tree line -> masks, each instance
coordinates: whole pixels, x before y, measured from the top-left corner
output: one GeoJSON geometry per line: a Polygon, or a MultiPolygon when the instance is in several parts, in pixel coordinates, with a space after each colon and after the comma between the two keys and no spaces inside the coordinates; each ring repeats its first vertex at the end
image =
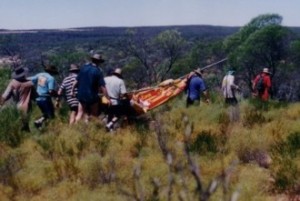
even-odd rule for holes
{"type": "Polygon", "coordinates": [[[38,30],[34,33],[12,34],[0,34],[0,45],[1,55],[10,55],[19,54],[23,57],[24,63],[33,72],[41,70],[41,62],[47,62],[58,66],[61,72],[61,79],[66,73],[70,63],[83,64],[90,52],[98,52],[103,54],[107,61],[103,67],[104,71],[114,67],[119,67],[123,68],[125,79],[128,83],[128,87],[134,89],[154,85],[165,79],[179,77],[198,67],[202,67],[227,57],[228,61],[219,68],[210,69],[207,80],[211,88],[219,87],[223,73],[230,68],[236,70],[238,81],[243,88],[244,96],[251,95],[251,81],[256,74],[260,72],[265,66],[271,70],[273,86],[272,91],[273,98],[286,101],[296,101],[300,99],[300,83],[296,78],[300,73],[298,66],[300,65],[300,47],[299,28],[282,26],[282,16],[275,14],[264,14],[254,18],[243,27],[184,26],[156,27],[139,27],[131,28],[121,27],[108,29],[94,28],[77,29],[68,31],[48,31],[38,30]]]}

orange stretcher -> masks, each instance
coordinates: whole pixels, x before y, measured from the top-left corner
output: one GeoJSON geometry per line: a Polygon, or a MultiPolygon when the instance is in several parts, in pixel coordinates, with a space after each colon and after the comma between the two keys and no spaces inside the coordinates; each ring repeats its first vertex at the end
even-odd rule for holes
{"type": "Polygon", "coordinates": [[[147,112],[161,105],[179,94],[184,90],[186,86],[187,79],[186,77],[184,78],[180,78],[175,80],[171,79],[166,80],[161,83],[157,86],[153,87],[145,88],[135,91],[128,93],[129,98],[130,97],[132,106],[138,114],[142,114],[147,112]]]}

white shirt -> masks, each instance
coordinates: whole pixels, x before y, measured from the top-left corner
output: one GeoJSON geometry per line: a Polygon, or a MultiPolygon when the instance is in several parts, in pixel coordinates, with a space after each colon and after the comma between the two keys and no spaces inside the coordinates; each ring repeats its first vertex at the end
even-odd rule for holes
{"type": "Polygon", "coordinates": [[[224,98],[234,98],[235,96],[235,89],[239,88],[234,83],[234,79],[235,79],[233,75],[227,75],[223,78],[222,85],[222,89],[224,98]]]}
{"type": "Polygon", "coordinates": [[[113,105],[117,105],[118,103],[118,99],[120,99],[121,95],[126,93],[126,89],[125,84],[123,80],[114,75],[110,76],[108,76],[104,78],[106,88],[109,98],[110,96],[111,104],[113,105]]]}

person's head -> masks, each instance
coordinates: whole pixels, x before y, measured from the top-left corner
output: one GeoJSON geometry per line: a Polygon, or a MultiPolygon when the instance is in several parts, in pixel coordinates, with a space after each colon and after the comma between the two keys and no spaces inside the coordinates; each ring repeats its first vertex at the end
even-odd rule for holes
{"type": "Polygon", "coordinates": [[[203,72],[204,71],[199,68],[193,71],[197,76],[202,77],[203,72]]]}
{"type": "Polygon", "coordinates": [[[18,66],[20,67],[15,68],[11,76],[13,80],[14,79],[19,80],[23,80],[25,79],[27,75],[28,69],[25,69],[25,68],[18,66]]]}
{"type": "Polygon", "coordinates": [[[124,78],[122,76],[122,72],[121,68],[116,68],[113,73],[113,75],[115,75],[120,78],[124,78]]]}
{"type": "Polygon", "coordinates": [[[44,69],[45,71],[46,72],[52,75],[58,75],[59,73],[56,67],[57,66],[51,65],[47,65],[47,67],[46,65],[44,69]]]}
{"type": "Polygon", "coordinates": [[[104,62],[105,61],[102,57],[102,55],[98,54],[93,54],[91,57],[92,64],[93,63],[97,65],[98,65],[104,62]]]}
{"type": "Polygon", "coordinates": [[[69,72],[72,73],[78,73],[80,69],[78,65],[74,64],[70,64],[69,72]]]}
{"type": "Polygon", "coordinates": [[[271,74],[268,68],[263,68],[263,71],[262,72],[266,74],[271,74]]]}
{"type": "Polygon", "coordinates": [[[227,73],[227,75],[234,75],[235,73],[235,71],[233,70],[229,70],[227,73]]]}

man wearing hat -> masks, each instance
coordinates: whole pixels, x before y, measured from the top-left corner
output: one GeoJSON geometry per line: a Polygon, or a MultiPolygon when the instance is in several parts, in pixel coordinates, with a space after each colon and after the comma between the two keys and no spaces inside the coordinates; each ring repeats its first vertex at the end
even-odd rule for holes
{"type": "Polygon", "coordinates": [[[104,81],[105,80],[107,92],[110,99],[111,104],[108,109],[108,118],[106,127],[107,131],[112,129],[114,124],[119,118],[123,113],[124,109],[121,107],[126,107],[122,105],[122,100],[126,98],[125,96],[127,92],[126,91],[125,83],[124,83],[122,75],[122,72],[120,68],[116,68],[113,72],[112,75],[105,77],[104,81]]]}
{"type": "Polygon", "coordinates": [[[252,88],[255,96],[259,97],[262,101],[268,101],[270,96],[271,84],[271,80],[270,73],[268,68],[263,68],[262,72],[256,76],[252,83],[252,88]]]}
{"type": "Polygon", "coordinates": [[[99,66],[104,60],[100,54],[94,54],[91,58],[91,62],[84,65],[80,70],[76,80],[72,87],[72,94],[75,95],[75,88],[77,85],[78,89],[77,97],[79,101],[79,108],[78,113],[75,120],[76,122],[80,120],[84,114],[87,122],[91,116],[97,117],[99,114],[99,109],[100,99],[99,94],[102,92],[108,99],[107,91],[106,91],[104,79],[102,71],[99,66]]]}
{"type": "Polygon", "coordinates": [[[59,74],[57,69],[56,66],[52,65],[47,65],[49,66],[45,66],[44,71],[46,72],[39,73],[34,76],[27,78],[33,82],[36,88],[37,95],[36,100],[36,102],[40,109],[43,115],[38,119],[34,122],[35,126],[39,129],[47,119],[54,118],[54,108],[52,100],[52,97],[57,95],[56,90],[56,82],[54,76],[59,74]]]}
{"type": "Polygon", "coordinates": [[[17,108],[21,111],[22,123],[23,124],[21,130],[29,132],[30,131],[28,123],[29,119],[28,118],[29,111],[31,107],[31,95],[33,90],[33,84],[32,82],[27,80],[26,77],[26,73],[27,73],[26,69],[22,68],[21,66],[17,66],[14,70],[12,74],[12,79],[9,83],[5,91],[2,95],[0,99],[0,105],[3,105],[5,101],[9,100],[12,96],[13,100],[17,103],[17,108]]]}
{"type": "Polygon", "coordinates": [[[209,101],[207,89],[204,81],[202,77],[202,74],[201,69],[198,68],[198,69],[192,72],[188,75],[187,84],[187,94],[188,94],[186,102],[186,107],[188,107],[196,103],[196,104],[200,104],[200,97],[201,93],[205,96],[205,100],[208,104],[209,101]]]}
{"type": "MultiPolygon", "coordinates": [[[[58,91],[58,97],[56,98],[56,102],[55,106],[57,107],[59,106],[60,96],[63,96],[61,95],[65,94],[66,100],[71,111],[69,120],[69,124],[73,124],[75,122],[75,118],[77,114],[78,110],[78,106],[79,102],[76,96],[74,96],[73,97],[72,91],[72,87],[77,78],[78,73],[80,69],[77,64],[71,64],[69,70],[69,75],[66,77],[64,79],[58,91]]],[[[74,90],[75,95],[77,94],[77,86],[74,90]]]]}

